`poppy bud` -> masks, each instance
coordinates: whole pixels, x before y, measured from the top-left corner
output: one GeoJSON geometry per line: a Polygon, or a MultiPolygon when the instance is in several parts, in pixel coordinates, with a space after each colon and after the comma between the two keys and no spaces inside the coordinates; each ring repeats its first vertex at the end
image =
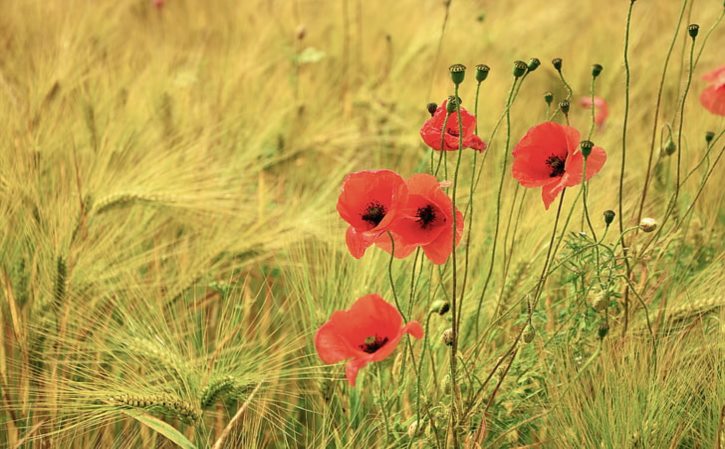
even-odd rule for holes
{"type": "Polygon", "coordinates": [[[449,310],[450,308],[450,304],[448,301],[440,300],[435,300],[431,305],[430,311],[433,312],[437,313],[442,316],[446,314],[449,310]]]}
{"type": "Polygon", "coordinates": [[[669,156],[675,153],[677,147],[673,140],[672,139],[668,139],[668,141],[665,146],[664,149],[665,154],[669,156]]]}
{"type": "Polygon", "coordinates": [[[603,70],[603,66],[599,64],[594,64],[592,67],[592,75],[595,79],[596,78],[600,75],[603,70]]]}
{"type": "Polygon", "coordinates": [[[607,210],[603,212],[603,215],[606,226],[609,226],[613,221],[616,215],[614,211],[612,210],[607,210]]]}
{"type": "Polygon", "coordinates": [[[446,104],[446,109],[447,113],[451,114],[455,112],[456,112],[458,103],[459,103],[460,99],[456,99],[455,97],[451,96],[450,96],[446,104]]]}
{"type": "Polygon", "coordinates": [[[598,331],[598,335],[600,339],[603,339],[608,333],[609,329],[609,325],[605,322],[599,326],[598,331]]]}
{"type": "Polygon", "coordinates": [[[409,426],[407,430],[407,435],[408,433],[409,438],[413,438],[416,436],[422,435],[424,427],[422,425],[419,429],[418,423],[417,421],[413,421],[409,426]]]}
{"type": "Polygon", "coordinates": [[[487,77],[490,70],[490,67],[484,64],[478,64],[480,65],[476,65],[476,74],[475,76],[478,83],[483,82],[487,77]]]}
{"type": "Polygon", "coordinates": [[[454,334],[452,328],[448,328],[443,332],[442,337],[443,342],[448,346],[452,346],[453,344],[454,338],[454,334]]]}
{"type": "Polygon", "coordinates": [[[582,154],[586,159],[591,153],[594,143],[588,140],[585,140],[580,143],[582,154]]]}
{"type": "Polygon", "coordinates": [[[302,40],[305,38],[306,34],[306,27],[302,24],[301,24],[296,28],[295,33],[296,37],[298,40],[302,40]]]}
{"type": "Polygon", "coordinates": [[[455,85],[459,85],[464,81],[466,68],[463,64],[454,64],[449,67],[449,71],[453,82],[455,85]]]}
{"type": "Polygon", "coordinates": [[[533,72],[534,71],[539,67],[541,63],[539,59],[537,58],[531,58],[529,61],[527,68],[529,72],[533,72]]]}
{"type": "Polygon", "coordinates": [[[568,115],[570,108],[570,103],[568,100],[564,100],[560,102],[559,106],[563,114],[568,115]]]}
{"type": "Polygon", "coordinates": [[[639,226],[643,231],[647,233],[652,232],[657,228],[657,222],[654,218],[646,217],[641,220],[639,226]]]}
{"type": "Polygon", "coordinates": [[[695,24],[692,24],[688,26],[688,33],[692,39],[695,39],[697,37],[699,30],[699,25],[695,24]]]}
{"type": "Polygon", "coordinates": [[[523,339],[525,343],[531,343],[533,340],[535,336],[535,329],[531,326],[529,324],[523,334],[523,339]]]}
{"type": "Polygon", "coordinates": [[[522,61],[518,60],[514,62],[513,76],[517,78],[523,76],[526,72],[528,68],[528,65],[522,61]]]}
{"type": "Polygon", "coordinates": [[[436,103],[428,103],[427,106],[427,110],[432,117],[435,113],[438,107],[436,103]]]}
{"type": "Polygon", "coordinates": [[[562,65],[562,59],[560,58],[555,58],[552,60],[552,64],[557,71],[561,71],[562,65]]]}
{"type": "Polygon", "coordinates": [[[708,144],[710,144],[714,138],[715,134],[713,131],[707,131],[705,135],[705,139],[708,144]]]}
{"type": "Polygon", "coordinates": [[[553,95],[551,92],[546,92],[544,95],[545,102],[550,106],[553,101],[554,96],[553,95]]]}

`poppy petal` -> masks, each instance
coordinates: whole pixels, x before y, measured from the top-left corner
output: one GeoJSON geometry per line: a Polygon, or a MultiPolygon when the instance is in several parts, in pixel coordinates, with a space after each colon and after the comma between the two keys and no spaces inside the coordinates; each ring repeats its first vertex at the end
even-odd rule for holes
{"type": "Polygon", "coordinates": [[[351,254],[354,258],[358,259],[362,258],[367,248],[373,243],[368,240],[365,235],[367,233],[362,233],[357,231],[351,225],[346,232],[346,243],[349,250],[351,254]]]}
{"type": "MultiPolygon", "coordinates": [[[[566,169],[567,179],[565,185],[568,187],[579,184],[582,180],[583,156],[581,152],[578,152],[568,158],[566,162],[566,169]]],[[[587,180],[599,172],[605,163],[607,159],[605,151],[602,148],[594,146],[586,162],[586,176],[587,180]]]]}
{"type": "Polygon", "coordinates": [[[714,85],[705,89],[700,96],[700,102],[707,110],[716,115],[725,116],[725,85],[718,86],[714,85]]]}
{"type": "Polygon", "coordinates": [[[354,356],[354,348],[347,342],[340,337],[336,330],[335,324],[330,320],[318,329],[314,341],[316,350],[321,360],[327,364],[331,364],[339,362],[354,356]]]}
{"type": "Polygon", "coordinates": [[[356,383],[356,380],[359,370],[365,366],[370,362],[364,359],[353,359],[346,363],[345,371],[346,377],[348,381],[350,386],[354,387],[356,383]]]}
{"type": "Polygon", "coordinates": [[[543,186],[542,191],[542,198],[547,211],[554,200],[565,187],[564,183],[562,178],[543,186]]]}
{"type": "Polygon", "coordinates": [[[411,321],[405,325],[402,330],[402,333],[407,333],[417,339],[421,339],[424,334],[423,328],[418,321],[411,321]]]}
{"type": "MultiPolygon", "coordinates": [[[[451,228],[447,228],[437,239],[429,244],[422,246],[424,252],[431,262],[439,265],[444,264],[452,252],[452,235],[451,228]]],[[[462,236],[464,224],[464,218],[460,211],[456,211],[456,245],[459,244],[462,236]]]]}

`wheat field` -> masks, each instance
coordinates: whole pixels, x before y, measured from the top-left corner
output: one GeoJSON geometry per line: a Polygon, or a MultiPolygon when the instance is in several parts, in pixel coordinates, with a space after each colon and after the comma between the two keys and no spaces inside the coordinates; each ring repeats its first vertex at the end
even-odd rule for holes
{"type": "Polygon", "coordinates": [[[104,448],[466,448],[717,449],[725,447],[725,298],[722,138],[725,120],[702,107],[703,76],[724,63],[723,3],[719,0],[544,1],[436,0],[175,0],[81,1],[0,0],[0,448],[104,448]],[[428,172],[438,155],[447,155],[438,176],[466,219],[462,242],[444,265],[434,265],[418,254],[401,260],[373,247],[358,261],[346,248],[346,225],[335,208],[345,175],[362,170],[390,169],[404,176],[428,172]],[[344,364],[324,364],[314,336],[334,312],[376,292],[425,329],[423,339],[403,337],[393,355],[361,369],[354,387],[347,382],[344,364]],[[531,127],[550,118],[576,128],[607,153],[607,161],[595,178],[568,189],[547,211],[538,191],[522,187],[512,175],[512,149],[531,127]],[[477,131],[488,147],[483,151],[434,152],[420,139],[428,102],[438,104],[454,93],[449,65],[467,66],[458,104],[477,116],[477,131]],[[592,111],[579,105],[593,87],[608,104],[609,116],[603,126],[593,126],[592,111]],[[477,63],[491,67],[485,81],[476,83],[477,63]],[[642,218],[654,219],[656,231],[640,225],[642,218]],[[609,209],[617,216],[609,225],[602,216],[609,209]],[[567,116],[558,109],[565,98],[570,104],[567,116]],[[593,82],[592,64],[604,67],[593,82]],[[516,77],[518,60],[527,62],[516,77]]]}

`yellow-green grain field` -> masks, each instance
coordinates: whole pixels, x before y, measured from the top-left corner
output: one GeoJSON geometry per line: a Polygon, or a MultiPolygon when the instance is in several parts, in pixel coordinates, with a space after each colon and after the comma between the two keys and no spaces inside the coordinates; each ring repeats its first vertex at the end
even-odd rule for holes
{"type": "Polygon", "coordinates": [[[725,119],[704,109],[699,97],[709,84],[701,77],[725,63],[722,0],[512,1],[474,0],[99,0],[0,0],[0,449],[456,448],[715,449],[725,447],[725,310],[723,149],[725,119]],[[403,260],[372,246],[359,261],[350,254],[336,202],[347,173],[386,168],[403,176],[428,172],[445,152],[438,177],[465,217],[462,241],[445,264],[433,265],[419,250],[403,260]],[[355,387],[346,380],[345,364],[323,364],[314,335],[332,314],[375,292],[425,329],[423,339],[404,337],[390,356],[360,369],[355,387]],[[546,211],[539,188],[523,188],[512,175],[512,150],[529,128],[548,120],[574,127],[607,153],[606,165],[590,181],[572,187],[546,211]],[[455,92],[448,66],[458,63],[467,66],[460,106],[477,115],[478,135],[489,145],[485,151],[433,151],[420,139],[428,102],[439,104],[455,92]],[[609,117],[600,128],[579,101],[593,93],[608,103],[609,117]],[[477,63],[491,67],[485,82],[475,80],[477,63]],[[522,76],[513,75],[516,60],[527,62],[522,76]],[[640,225],[641,218],[655,219],[656,230],[640,225]],[[602,218],[605,210],[616,212],[610,225],[602,218]],[[559,110],[564,99],[571,103],[567,116],[559,110]],[[561,75],[550,61],[562,58],[561,75]],[[604,69],[593,81],[592,64],[604,69]]]}

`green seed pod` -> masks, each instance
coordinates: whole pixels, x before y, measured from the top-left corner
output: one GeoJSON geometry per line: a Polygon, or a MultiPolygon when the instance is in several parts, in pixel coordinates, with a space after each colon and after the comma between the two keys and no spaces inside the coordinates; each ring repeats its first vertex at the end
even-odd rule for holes
{"type": "Polygon", "coordinates": [[[705,135],[705,139],[708,144],[709,144],[713,141],[715,134],[713,131],[707,131],[705,135]]]}
{"type": "Polygon", "coordinates": [[[544,95],[545,102],[550,106],[553,101],[554,97],[552,93],[550,92],[546,92],[544,95]]]}
{"type": "Polygon", "coordinates": [[[529,72],[533,72],[534,71],[539,67],[541,63],[539,59],[537,58],[531,58],[529,61],[527,68],[529,72]]]}
{"type": "Polygon", "coordinates": [[[598,331],[598,336],[601,340],[602,339],[608,334],[609,330],[609,325],[605,322],[604,322],[599,326],[598,331]]]}
{"type": "Polygon", "coordinates": [[[514,62],[514,66],[513,73],[514,77],[518,78],[522,76],[527,72],[528,66],[525,62],[518,60],[514,62]]]}
{"type": "Polygon", "coordinates": [[[668,141],[665,146],[664,149],[664,153],[668,156],[674,154],[677,148],[677,147],[673,140],[672,139],[668,139],[668,141]]]}
{"type": "Polygon", "coordinates": [[[694,39],[696,38],[699,32],[699,25],[697,24],[690,24],[688,27],[688,33],[691,38],[694,39]]]}
{"type": "Polygon", "coordinates": [[[466,68],[463,64],[454,64],[449,67],[449,71],[453,82],[455,85],[459,85],[464,81],[466,68]]]}
{"type": "Polygon", "coordinates": [[[555,58],[552,60],[552,64],[557,71],[561,71],[562,66],[562,62],[563,62],[561,58],[555,58]]]}
{"type": "Polygon", "coordinates": [[[559,107],[563,114],[568,115],[570,108],[570,103],[568,100],[564,100],[559,103],[559,107]]]}
{"type": "Polygon", "coordinates": [[[479,83],[484,81],[487,77],[490,70],[490,67],[484,64],[478,64],[480,65],[476,65],[476,79],[479,83]]]}
{"type": "Polygon", "coordinates": [[[580,143],[582,154],[586,159],[591,153],[593,146],[594,148],[594,143],[588,140],[585,140],[580,143]]]}
{"type": "Polygon", "coordinates": [[[535,334],[535,329],[531,326],[529,324],[525,330],[522,336],[523,339],[525,343],[530,343],[534,340],[535,334]]]}
{"type": "Polygon", "coordinates": [[[608,226],[612,223],[616,215],[616,213],[612,210],[607,210],[603,212],[604,222],[605,220],[605,225],[608,226]]]}
{"type": "Polygon", "coordinates": [[[597,78],[601,73],[603,70],[603,66],[599,64],[594,64],[592,67],[592,74],[593,78],[597,78]]]}

